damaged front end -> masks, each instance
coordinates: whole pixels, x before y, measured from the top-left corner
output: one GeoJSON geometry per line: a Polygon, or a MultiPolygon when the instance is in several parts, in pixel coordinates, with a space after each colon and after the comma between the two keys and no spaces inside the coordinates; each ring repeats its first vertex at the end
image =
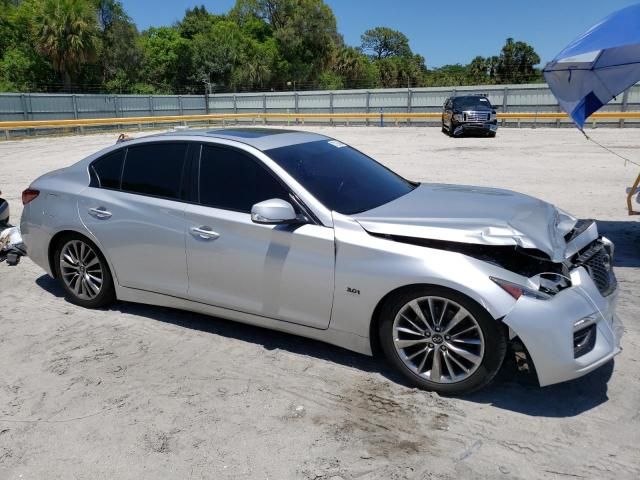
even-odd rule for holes
{"type": "Polygon", "coordinates": [[[607,362],[620,351],[621,324],[615,313],[617,298],[617,281],[613,271],[614,245],[606,238],[599,235],[596,222],[590,220],[576,221],[569,231],[563,232],[561,249],[565,256],[559,261],[540,249],[523,247],[519,245],[491,245],[368,232],[375,236],[398,242],[458,253],[480,260],[520,276],[519,282],[505,274],[510,280],[491,275],[491,280],[514,299],[513,307],[501,320],[509,329],[509,338],[513,345],[524,345],[524,350],[535,368],[539,383],[543,386],[568,380],[581,376],[607,362]]]}
{"type": "MultiPolygon", "coordinates": [[[[561,261],[556,261],[543,251],[536,248],[526,248],[519,245],[497,245],[470,243],[369,232],[373,236],[403,243],[459,253],[494,265],[526,278],[527,282],[521,286],[526,289],[525,294],[533,289],[540,293],[541,298],[545,295],[554,295],[562,290],[571,286],[570,271],[576,268],[583,266],[593,279],[604,297],[616,289],[617,283],[611,266],[614,250],[613,244],[607,239],[598,235],[596,223],[592,220],[576,221],[573,228],[563,235],[563,245],[558,245],[558,249],[565,253],[561,261]]],[[[506,288],[510,282],[493,280],[516,297],[516,293],[506,288]]]]}

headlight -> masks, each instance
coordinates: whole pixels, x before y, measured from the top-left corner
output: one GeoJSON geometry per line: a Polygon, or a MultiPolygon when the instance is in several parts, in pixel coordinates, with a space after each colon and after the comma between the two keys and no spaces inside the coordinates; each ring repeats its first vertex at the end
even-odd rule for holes
{"type": "Polygon", "coordinates": [[[459,122],[464,120],[464,115],[460,113],[457,113],[453,115],[453,118],[454,120],[459,122]]]}
{"type": "Polygon", "coordinates": [[[540,300],[548,300],[553,297],[546,293],[544,293],[538,290],[518,284],[494,277],[490,277],[490,279],[516,300],[523,296],[533,298],[540,300]]]}

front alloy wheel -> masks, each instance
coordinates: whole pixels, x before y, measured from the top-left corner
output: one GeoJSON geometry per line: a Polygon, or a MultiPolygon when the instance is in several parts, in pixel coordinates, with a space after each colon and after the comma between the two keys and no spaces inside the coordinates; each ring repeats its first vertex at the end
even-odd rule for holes
{"type": "Polygon", "coordinates": [[[506,348],[506,340],[496,321],[479,305],[457,292],[438,287],[425,287],[421,290],[404,294],[391,299],[383,309],[380,325],[380,338],[386,356],[403,374],[419,387],[444,393],[468,393],[489,383],[501,366],[506,348]]]}
{"type": "Polygon", "coordinates": [[[477,369],[484,355],[485,343],[481,329],[476,319],[462,306],[452,300],[434,296],[413,299],[401,309],[396,316],[393,327],[393,338],[396,351],[407,367],[415,373],[435,383],[453,383],[470,377],[477,369]]]}

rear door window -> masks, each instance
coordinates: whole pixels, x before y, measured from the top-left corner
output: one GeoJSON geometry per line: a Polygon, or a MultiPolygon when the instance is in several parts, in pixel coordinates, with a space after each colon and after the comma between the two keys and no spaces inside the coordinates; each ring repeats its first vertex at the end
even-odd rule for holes
{"type": "Polygon", "coordinates": [[[290,201],[287,189],[262,165],[248,155],[232,149],[204,145],[200,165],[200,183],[199,188],[201,204],[212,207],[249,213],[253,205],[262,201],[275,198],[290,201]]]}
{"type": "Polygon", "coordinates": [[[158,143],[129,147],[128,149],[122,177],[122,191],[172,199],[179,199],[181,195],[181,187],[187,147],[187,143],[158,143]]]}
{"type": "Polygon", "coordinates": [[[90,186],[100,188],[119,189],[125,150],[126,149],[120,149],[106,155],[91,164],[90,171],[91,181],[90,186]]]}

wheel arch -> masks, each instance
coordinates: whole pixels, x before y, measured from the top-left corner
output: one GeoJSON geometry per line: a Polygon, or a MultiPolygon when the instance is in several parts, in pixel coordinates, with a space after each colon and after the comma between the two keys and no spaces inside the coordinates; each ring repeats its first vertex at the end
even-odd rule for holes
{"type": "Polygon", "coordinates": [[[85,232],[72,229],[65,229],[56,233],[50,240],[47,254],[48,258],[49,266],[53,278],[57,278],[57,271],[55,263],[55,253],[59,245],[66,237],[73,236],[80,236],[92,243],[95,247],[100,255],[105,259],[111,275],[115,282],[116,279],[112,265],[99,244],[95,239],[90,236],[85,232]]]}
{"type": "Polygon", "coordinates": [[[372,353],[376,356],[382,352],[379,333],[379,323],[381,319],[381,312],[384,305],[391,298],[396,295],[427,287],[431,287],[449,291],[463,296],[484,310],[497,322],[501,322],[502,317],[495,317],[483,302],[473,296],[469,295],[469,292],[434,283],[414,283],[395,288],[387,293],[379,300],[374,309],[370,320],[369,333],[370,345],[372,353]]]}

